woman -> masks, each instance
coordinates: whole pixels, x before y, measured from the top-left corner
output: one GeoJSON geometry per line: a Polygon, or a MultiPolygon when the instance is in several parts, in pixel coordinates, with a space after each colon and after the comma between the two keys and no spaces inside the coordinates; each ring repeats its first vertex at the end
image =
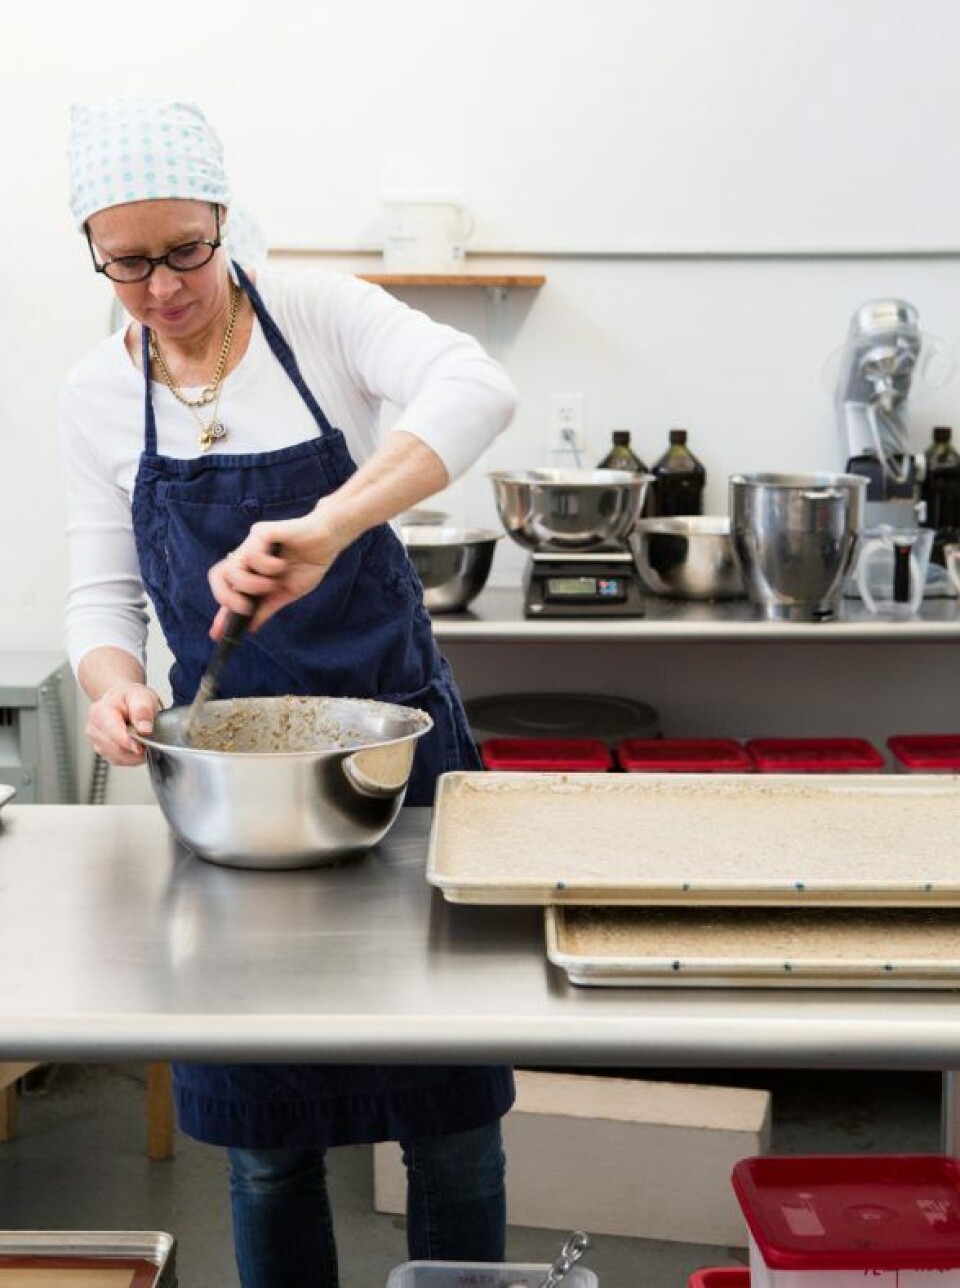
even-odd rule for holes
{"type": "MultiPolygon", "coordinates": [[[[373,697],[421,706],[433,716],[434,730],[419,743],[406,803],[429,805],[438,773],[478,762],[450,671],[436,649],[412,566],[387,521],[461,473],[508,423],[515,403],[511,384],[472,339],[436,324],[355,278],[329,273],[250,276],[224,252],[231,203],[218,141],[196,106],[175,102],[121,101],[73,109],[71,134],[71,206],[97,272],[107,276],[133,323],[94,349],[69,375],[63,393],[62,429],[68,491],[71,568],[66,630],[71,659],[91,705],[87,733],[96,751],[118,766],[138,764],[142,756],[126,727],[147,732],[161,703],[145,680],[146,589],[175,660],[170,676],[175,704],[192,699],[226,608],[248,609],[247,595],[262,596],[250,637],[232,658],[221,691],[227,696],[302,693],[373,697]],[[380,441],[377,414],[384,398],[404,408],[398,427],[380,441]]],[[[324,1181],[324,1151],[330,1144],[400,1140],[409,1172],[408,1243],[413,1258],[503,1260],[505,1211],[499,1120],[514,1098],[510,1070],[484,1067],[228,1066],[174,1065],[179,1125],[198,1140],[229,1147],[236,1256],[243,1288],[337,1284],[336,1254],[324,1181]]]]}

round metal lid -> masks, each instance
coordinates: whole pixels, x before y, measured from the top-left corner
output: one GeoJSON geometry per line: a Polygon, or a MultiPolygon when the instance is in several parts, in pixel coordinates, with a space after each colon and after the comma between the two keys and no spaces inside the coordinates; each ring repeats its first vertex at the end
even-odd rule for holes
{"type": "Polygon", "coordinates": [[[534,693],[513,693],[470,699],[464,705],[474,736],[478,739],[490,737],[566,738],[587,737],[600,739],[612,746],[624,738],[651,738],[660,736],[658,715],[652,707],[642,702],[625,698],[594,694],[534,693]]]}

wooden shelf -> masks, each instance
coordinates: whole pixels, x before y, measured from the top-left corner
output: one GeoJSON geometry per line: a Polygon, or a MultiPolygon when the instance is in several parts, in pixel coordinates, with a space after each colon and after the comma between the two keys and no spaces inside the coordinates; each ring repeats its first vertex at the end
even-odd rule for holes
{"type": "Polygon", "coordinates": [[[436,274],[414,273],[406,274],[384,273],[364,273],[359,275],[363,280],[386,287],[463,287],[476,286],[502,288],[538,288],[546,282],[545,275],[529,274],[436,274]]]}

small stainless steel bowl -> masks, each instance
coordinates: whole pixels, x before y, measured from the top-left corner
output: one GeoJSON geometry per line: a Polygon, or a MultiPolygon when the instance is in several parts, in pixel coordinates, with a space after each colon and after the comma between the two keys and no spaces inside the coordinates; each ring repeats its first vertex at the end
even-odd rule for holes
{"type": "Polygon", "coordinates": [[[639,577],[647,590],[657,595],[686,600],[723,600],[745,596],[745,585],[734,553],[729,520],[726,516],[675,516],[639,520],[629,539],[639,577]]]}
{"type": "Polygon", "coordinates": [[[414,525],[401,527],[401,537],[424,587],[424,606],[433,613],[462,611],[482,590],[489,575],[497,542],[503,534],[485,529],[461,529],[445,526],[414,525]]]}
{"type": "Polygon", "coordinates": [[[134,735],[145,747],[151,781],[161,810],[181,843],[201,857],[224,866],[279,869],[321,866],[366,852],[386,834],[400,812],[418,739],[432,728],[431,718],[420,710],[371,700],[321,697],[231,698],[207,703],[189,746],[182,745],[189,707],[176,707],[158,714],[151,736],[134,735]]]}
{"type": "Polygon", "coordinates": [[[624,542],[640,514],[652,476],[625,471],[541,469],[517,472],[494,472],[490,476],[494,487],[499,516],[508,534],[525,549],[536,551],[581,551],[624,542]]]}
{"type": "Polygon", "coordinates": [[[441,526],[447,523],[450,516],[447,512],[417,507],[403,512],[398,516],[397,521],[402,527],[413,526],[441,526]]]}

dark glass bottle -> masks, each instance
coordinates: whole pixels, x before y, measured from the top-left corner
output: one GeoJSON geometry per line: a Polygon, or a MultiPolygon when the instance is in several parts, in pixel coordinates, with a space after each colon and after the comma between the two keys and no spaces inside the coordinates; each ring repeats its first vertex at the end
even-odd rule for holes
{"type": "Polygon", "coordinates": [[[654,482],[651,489],[650,513],[657,516],[666,516],[702,514],[706,473],[704,467],[686,445],[688,432],[683,429],[672,429],[669,433],[670,445],[665,454],[653,465],[654,482]]]}
{"type": "Polygon", "coordinates": [[[960,540],[960,454],[951,442],[952,432],[950,427],[934,427],[932,442],[925,451],[926,471],[922,486],[922,495],[926,508],[925,526],[935,529],[932,557],[936,563],[944,564],[943,546],[960,540]]]}
{"type": "Polygon", "coordinates": [[[599,463],[598,468],[616,470],[621,470],[639,473],[647,473],[647,467],[633,451],[630,446],[631,434],[628,430],[614,430],[612,434],[612,447],[599,463]]]}

